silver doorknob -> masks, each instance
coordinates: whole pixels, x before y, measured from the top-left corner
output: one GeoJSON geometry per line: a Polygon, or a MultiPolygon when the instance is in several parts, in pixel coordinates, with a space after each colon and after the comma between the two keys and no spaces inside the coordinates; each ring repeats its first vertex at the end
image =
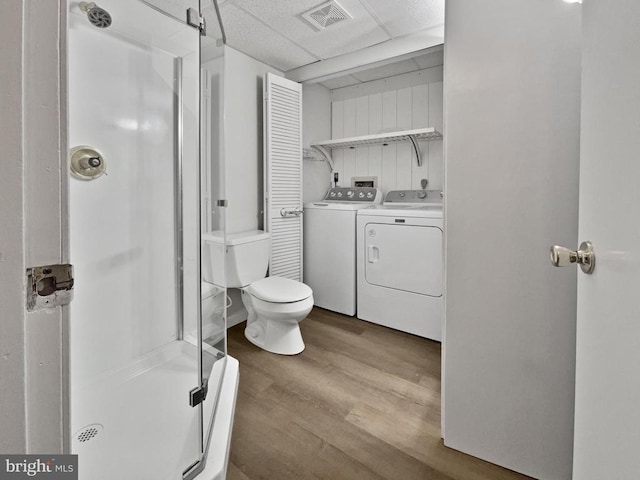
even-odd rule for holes
{"type": "Polygon", "coordinates": [[[569,249],[565,247],[555,245],[550,248],[550,259],[552,264],[557,267],[564,267],[574,263],[578,263],[585,274],[590,274],[594,272],[596,259],[592,243],[588,241],[581,243],[579,250],[575,251],[569,249]]]}

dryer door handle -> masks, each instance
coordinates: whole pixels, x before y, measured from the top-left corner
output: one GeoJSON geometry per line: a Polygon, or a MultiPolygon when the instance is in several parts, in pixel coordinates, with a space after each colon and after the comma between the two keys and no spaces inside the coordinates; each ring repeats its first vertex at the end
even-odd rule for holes
{"type": "Polygon", "coordinates": [[[379,248],[373,245],[369,245],[368,248],[368,259],[367,259],[369,263],[377,263],[379,259],[379,248]]]}

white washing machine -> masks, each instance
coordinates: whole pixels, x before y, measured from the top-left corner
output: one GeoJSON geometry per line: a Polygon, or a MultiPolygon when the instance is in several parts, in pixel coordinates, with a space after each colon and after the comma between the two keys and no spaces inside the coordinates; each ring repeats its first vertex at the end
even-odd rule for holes
{"type": "Polygon", "coordinates": [[[313,291],[315,306],[352,316],[356,315],[356,215],[359,210],[382,203],[382,195],[378,188],[360,187],[336,187],[330,189],[322,201],[304,204],[303,229],[304,227],[303,280],[313,291]]]}
{"type": "Polygon", "coordinates": [[[388,192],[383,205],[357,212],[357,306],[358,318],[430,339],[442,341],[443,300],[443,211],[440,191],[405,190],[388,192]]]}

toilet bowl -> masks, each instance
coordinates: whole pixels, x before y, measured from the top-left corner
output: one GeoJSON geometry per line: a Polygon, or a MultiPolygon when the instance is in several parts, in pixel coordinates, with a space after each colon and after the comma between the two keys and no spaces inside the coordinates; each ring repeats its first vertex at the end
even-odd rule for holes
{"type": "Polygon", "coordinates": [[[242,300],[249,314],[245,331],[245,336],[249,341],[262,348],[273,353],[289,355],[297,354],[303,351],[305,347],[298,323],[308,315],[313,306],[313,298],[311,289],[305,284],[282,277],[266,277],[242,289],[242,300]]]}
{"type": "Polygon", "coordinates": [[[277,276],[265,277],[268,268],[271,242],[269,233],[256,230],[223,236],[222,232],[211,232],[203,235],[203,272],[204,280],[223,286],[241,289],[243,303],[248,313],[247,325],[245,329],[245,337],[253,344],[269,352],[286,355],[293,355],[302,352],[305,347],[298,323],[305,318],[313,307],[312,289],[300,282],[277,276]]]}

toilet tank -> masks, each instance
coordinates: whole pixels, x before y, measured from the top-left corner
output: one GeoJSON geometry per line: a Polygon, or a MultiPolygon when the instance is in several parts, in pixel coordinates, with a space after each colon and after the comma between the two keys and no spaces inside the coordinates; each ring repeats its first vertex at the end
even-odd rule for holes
{"type": "Polygon", "coordinates": [[[202,281],[212,283],[223,288],[226,283],[224,272],[224,256],[225,252],[224,243],[224,232],[219,230],[202,234],[202,281]]]}
{"type": "Polygon", "coordinates": [[[257,280],[264,278],[267,272],[271,245],[270,234],[260,230],[254,230],[225,235],[219,231],[203,234],[203,262],[202,271],[204,280],[222,286],[233,288],[244,287],[257,280]],[[226,269],[226,275],[222,274],[226,269]]]}

